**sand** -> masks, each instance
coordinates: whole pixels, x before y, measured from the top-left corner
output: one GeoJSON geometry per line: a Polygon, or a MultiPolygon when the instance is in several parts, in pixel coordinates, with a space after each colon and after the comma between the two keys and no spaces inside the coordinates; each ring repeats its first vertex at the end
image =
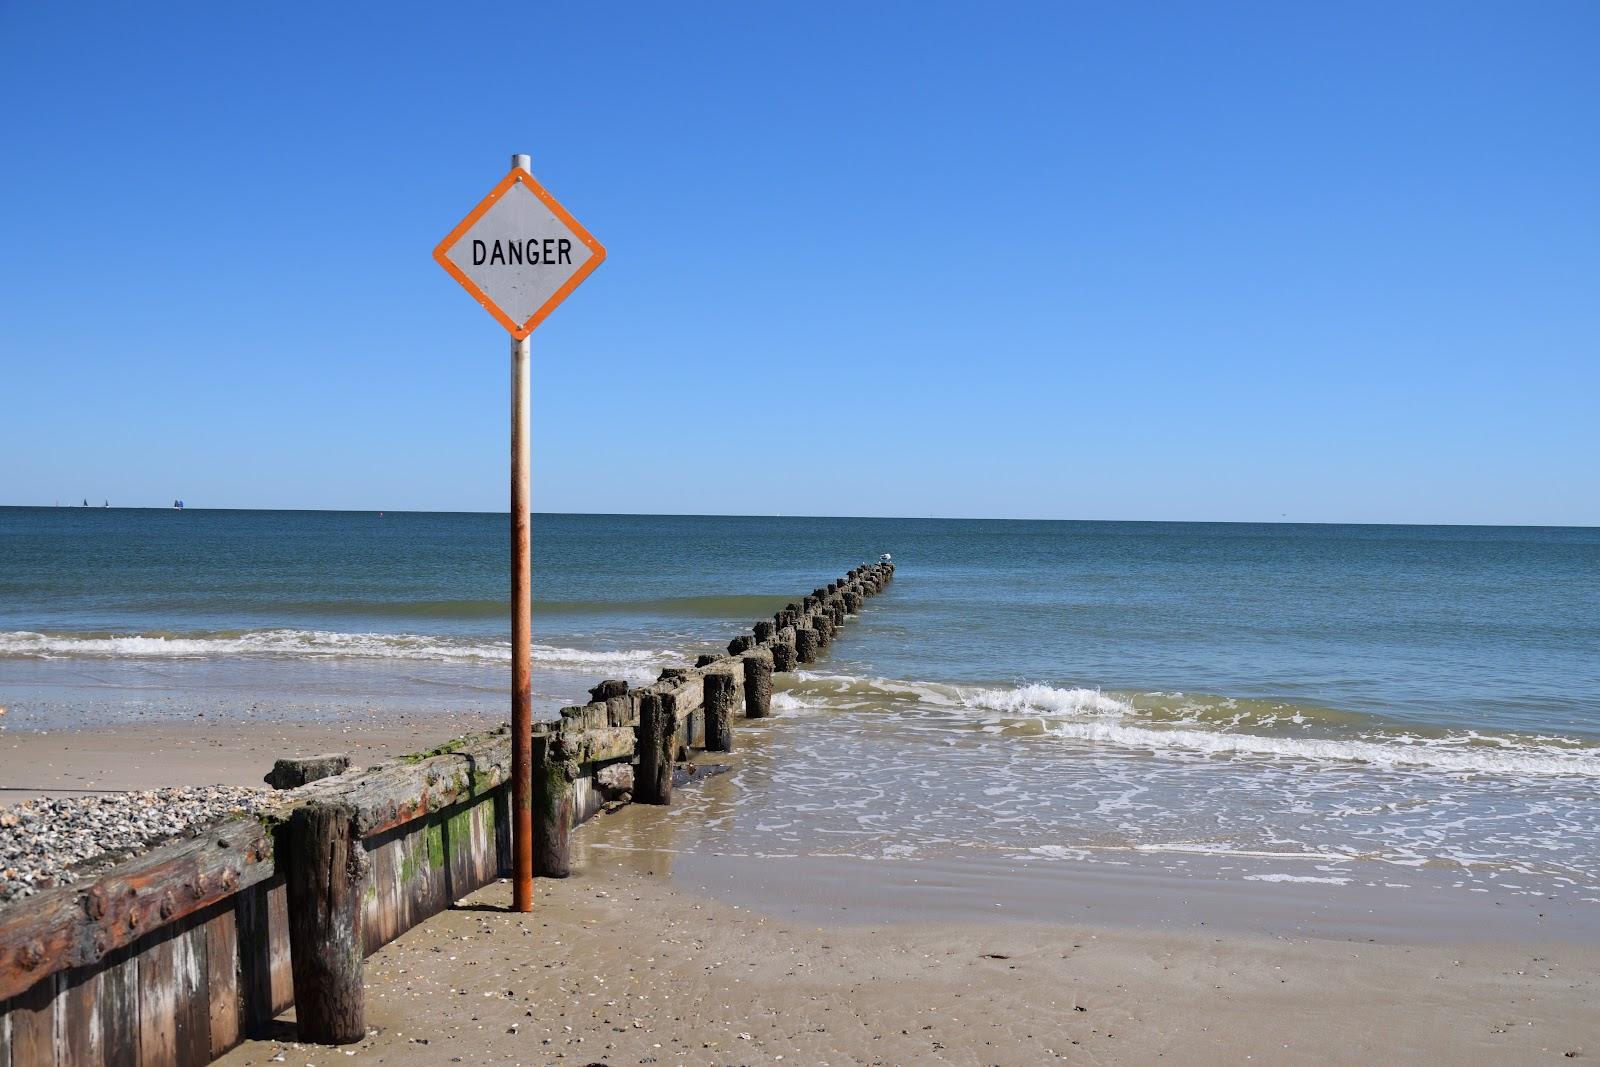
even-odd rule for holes
{"type": "MultiPolygon", "coordinates": [[[[1060,868],[1047,880],[907,865],[753,861],[673,853],[670,812],[638,806],[593,820],[575,833],[581,867],[571,880],[538,882],[537,911],[524,917],[508,913],[509,885],[496,883],[401,937],[367,961],[369,1039],[339,1050],[293,1045],[292,1017],[225,1056],[222,1064],[783,1064],[1288,1063],[1537,1063],[1600,1056],[1600,947],[1528,909],[1521,919],[1488,898],[1455,916],[1418,897],[1407,912],[1326,887],[1229,887],[1060,868]]],[[[480,716],[317,723],[159,724],[38,734],[0,733],[0,796],[176,784],[253,784],[284,752],[347,751],[364,764],[490,724],[480,716]]]]}
{"type": "Polygon", "coordinates": [[[319,1049],[257,1039],[225,1056],[222,1064],[444,1063],[887,1064],[1185,1063],[1535,1063],[1600,1052],[1596,954],[1589,950],[1529,949],[1501,945],[1423,946],[1140,932],[1083,926],[998,923],[801,924],[712,900],[620,863],[601,863],[564,882],[541,882],[534,914],[507,915],[508,885],[492,885],[382,950],[367,962],[369,1040],[348,1049],[319,1049]]]}
{"type": "Polygon", "coordinates": [[[263,786],[263,777],[278,757],[329,752],[347,752],[358,767],[423,749],[463,733],[493,728],[503,718],[479,714],[363,715],[329,722],[268,720],[246,723],[200,720],[40,732],[27,730],[25,716],[11,715],[7,730],[0,733],[0,805],[35,796],[58,796],[170,786],[226,785],[263,786]]]}

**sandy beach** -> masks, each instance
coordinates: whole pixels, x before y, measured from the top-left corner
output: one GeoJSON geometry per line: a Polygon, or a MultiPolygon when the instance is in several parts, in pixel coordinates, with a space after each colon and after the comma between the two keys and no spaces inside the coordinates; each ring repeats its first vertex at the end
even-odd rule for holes
{"type": "MultiPolygon", "coordinates": [[[[256,1039],[224,1057],[222,1064],[382,1062],[388,1064],[494,1063],[671,1064],[1029,1064],[1054,1061],[1106,1063],[1536,1063],[1593,1053],[1600,957],[1594,949],[1480,944],[1430,945],[1150,932],[1082,925],[981,921],[942,923],[803,923],[724,903],[615,861],[591,865],[571,880],[539,883],[537,911],[528,917],[505,914],[509,886],[491,886],[385,948],[367,962],[369,1039],[351,1049],[322,1049],[256,1039]]],[[[604,835],[604,818],[580,833],[604,835]]]]}
{"type": "Polygon", "coordinates": [[[26,714],[12,714],[0,739],[0,805],[36,796],[63,796],[168,786],[232,785],[264,787],[262,778],[278,757],[333,752],[347,753],[357,767],[421,749],[462,733],[492,728],[499,721],[488,715],[354,715],[334,721],[281,720],[177,723],[165,722],[75,730],[28,731],[26,714]]]}
{"type": "Polygon", "coordinates": [[[1520,1065],[1600,1059],[1600,301],[1600,144],[1587,130],[1600,110],[1600,4],[950,4],[801,4],[413,5],[399,18],[354,7],[0,4],[0,83],[12,84],[0,245],[0,456],[0,1067],[978,1065],[1520,1065]],[[450,46],[476,37],[486,60],[458,72],[450,46]]]}
{"type": "MultiPolygon", "coordinates": [[[[634,806],[589,822],[575,833],[579,871],[565,881],[540,880],[532,916],[508,914],[509,884],[494,884],[400,938],[367,961],[369,1039],[346,1049],[294,1045],[291,1018],[223,1057],[221,1064],[446,1063],[716,1064],[1103,1063],[1367,1063],[1372,1062],[1535,1063],[1596,1054],[1600,952],[1580,916],[1543,916],[1509,899],[1421,896],[1408,904],[1364,894],[1357,886],[1229,884],[1173,880],[1154,870],[1055,869],[1045,879],[1016,866],[999,871],[809,859],[790,863],[696,854],[675,848],[678,823],[698,811],[634,806]]],[[[39,784],[63,791],[195,783],[252,784],[283,751],[347,750],[361,763],[427,745],[474,724],[450,721],[256,725],[216,732],[178,725],[7,735],[0,747],[0,779],[10,783],[26,767],[39,784]]],[[[725,775],[695,789],[714,791],[725,775]]]]}

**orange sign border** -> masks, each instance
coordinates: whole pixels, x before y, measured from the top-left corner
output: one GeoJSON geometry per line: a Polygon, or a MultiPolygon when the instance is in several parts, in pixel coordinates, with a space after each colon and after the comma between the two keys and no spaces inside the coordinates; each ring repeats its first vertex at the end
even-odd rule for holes
{"type": "Polygon", "coordinates": [[[517,340],[524,339],[605,260],[606,250],[529,172],[518,167],[512,169],[434,249],[433,258],[465,288],[517,340]],[[519,325],[483,292],[462,269],[449,259],[447,252],[513,185],[520,183],[536,196],[591,252],[590,258],[525,321],[519,325]]]}

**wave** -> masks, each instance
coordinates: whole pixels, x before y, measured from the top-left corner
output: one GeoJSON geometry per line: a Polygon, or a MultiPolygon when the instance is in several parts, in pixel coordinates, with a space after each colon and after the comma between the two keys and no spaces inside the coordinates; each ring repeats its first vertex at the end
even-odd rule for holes
{"type": "MultiPolygon", "coordinates": [[[[26,631],[0,632],[0,656],[39,658],[91,657],[168,658],[202,658],[240,656],[303,658],[346,658],[468,663],[510,663],[510,642],[405,634],[350,633],[315,630],[275,629],[205,633],[87,634],[45,634],[26,631]]],[[[592,650],[537,644],[531,646],[534,661],[554,669],[639,668],[667,663],[679,657],[665,650],[592,650]]]]}
{"type": "Polygon", "coordinates": [[[821,697],[839,707],[886,705],[907,710],[938,709],[967,714],[986,726],[1021,730],[1076,742],[1178,756],[1223,756],[1304,762],[1321,765],[1362,765],[1382,769],[1418,769],[1446,773],[1600,778],[1600,746],[1569,738],[1402,726],[1359,713],[1270,701],[1164,693],[1109,693],[1096,689],[1055,687],[1042,684],[989,688],[828,675],[800,672],[798,695],[821,697]]]}
{"type": "Polygon", "coordinates": [[[1424,739],[1405,735],[1378,740],[1357,739],[1301,738],[1187,729],[1166,729],[1114,723],[1052,723],[1050,733],[1065,738],[1154,751],[1283,758],[1313,762],[1360,763],[1382,768],[1420,768],[1459,774],[1568,775],[1600,778],[1600,751],[1545,745],[1516,746],[1477,742],[1485,740],[1471,734],[1424,739]]]}

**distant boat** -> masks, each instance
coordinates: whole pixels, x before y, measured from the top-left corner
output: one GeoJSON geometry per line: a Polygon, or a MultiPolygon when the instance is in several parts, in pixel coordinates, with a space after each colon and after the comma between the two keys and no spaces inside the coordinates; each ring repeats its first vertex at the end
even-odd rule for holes
{"type": "Polygon", "coordinates": [[[85,498],[82,503],[83,508],[84,507],[88,507],[89,506],[86,498],[85,498]]]}
{"type": "Polygon", "coordinates": [[[177,510],[184,510],[184,502],[178,499],[174,499],[173,508],[177,510]]]}

